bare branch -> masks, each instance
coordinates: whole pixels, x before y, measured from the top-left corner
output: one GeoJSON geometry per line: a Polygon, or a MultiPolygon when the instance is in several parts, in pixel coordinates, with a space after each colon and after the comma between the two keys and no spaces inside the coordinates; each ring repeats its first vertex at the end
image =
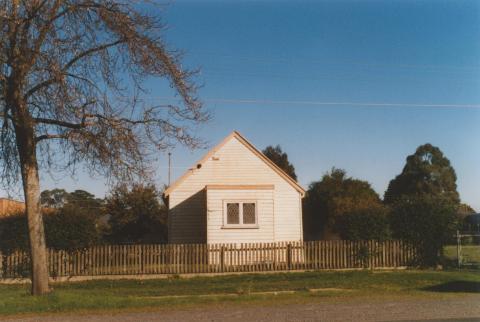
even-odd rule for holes
{"type": "Polygon", "coordinates": [[[25,124],[26,120],[32,124],[29,134],[39,146],[38,164],[40,169],[57,168],[74,169],[79,164],[87,167],[93,175],[100,174],[108,177],[123,178],[142,175],[148,172],[149,159],[155,156],[155,151],[161,150],[179,142],[193,148],[202,143],[193,135],[192,128],[209,119],[196,95],[196,86],[192,79],[196,74],[182,67],[178,52],[167,47],[162,37],[163,26],[154,10],[144,10],[150,1],[140,5],[138,0],[41,0],[19,2],[19,6],[9,11],[4,34],[0,33],[0,59],[4,58],[10,68],[0,72],[0,87],[9,97],[0,97],[4,112],[13,118],[2,118],[0,151],[5,157],[0,162],[7,163],[12,170],[18,159],[15,141],[16,137],[15,126],[25,124]],[[151,106],[143,97],[149,90],[143,86],[152,77],[165,78],[179,95],[178,105],[151,106]]]}
{"type": "Polygon", "coordinates": [[[97,52],[99,52],[126,42],[126,39],[120,39],[115,41],[91,48],[77,55],[66,64],[62,69],[64,71],[68,70],[68,69],[81,59],[89,55],[91,55],[97,52]]]}
{"type": "Polygon", "coordinates": [[[68,139],[68,135],[60,134],[44,134],[46,135],[41,135],[36,137],[35,139],[37,143],[44,140],[55,139],[68,139]]]}
{"type": "Polygon", "coordinates": [[[34,118],[34,121],[38,123],[48,124],[53,125],[55,125],[72,129],[80,129],[86,126],[82,123],[72,123],[59,120],[42,118],[34,118]]]}
{"type": "Polygon", "coordinates": [[[26,99],[42,88],[49,86],[61,80],[63,76],[74,76],[65,72],[77,62],[86,56],[91,55],[97,52],[108,49],[108,48],[113,47],[125,42],[125,40],[118,40],[113,42],[92,48],[89,49],[77,55],[61,68],[60,72],[56,73],[55,77],[46,80],[34,86],[34,87],[27,91],[25,98],[26,99]]]}

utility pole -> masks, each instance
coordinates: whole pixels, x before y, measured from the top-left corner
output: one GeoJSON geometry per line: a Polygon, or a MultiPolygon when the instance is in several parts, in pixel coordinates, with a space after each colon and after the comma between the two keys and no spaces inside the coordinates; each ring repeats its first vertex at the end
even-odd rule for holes
{"type": "Polygon", "coordinates": [[[457,245],[457,264],[458,268],[460,268],[462,263],[461,256],[461,236],[459,231],[458,229],[456,233],[457,245]]]}
{"type": "Polygon", "coordinates": [[[171,182],[171,152],[168,152],[168,186],[170,186],[171,182]]]}

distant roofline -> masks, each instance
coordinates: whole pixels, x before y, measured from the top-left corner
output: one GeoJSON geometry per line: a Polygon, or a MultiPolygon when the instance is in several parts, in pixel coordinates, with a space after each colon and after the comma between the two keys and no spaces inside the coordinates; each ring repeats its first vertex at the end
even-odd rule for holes
{"type": "Polygon", "coordinates": [[[24,201],[21,201],[9,198],[1,197],[0,196],[0,200],[4,200],[13,202],[20,203],[24,204],[24,201]]]}

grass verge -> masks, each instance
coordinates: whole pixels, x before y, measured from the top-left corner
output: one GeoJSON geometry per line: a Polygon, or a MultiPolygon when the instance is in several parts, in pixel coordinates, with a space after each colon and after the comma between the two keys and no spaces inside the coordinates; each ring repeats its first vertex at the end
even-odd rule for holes
{"type": "MultiPolygon", "coordinates": [[[[462,262],[466,265],[471,264],[479,266],[480,264],[480,245],[462,245],[461,250],[462,262]]],[[[444,248],[444,255],[445,259],[454,263],[457,263],[457,245],[449,245],[444,248]]]]}
{"type": "Polygon", "coordinates": [[[0,285],[0,315],[10,315],[34,313],[114,311],[123,310],[156,309],[214,304],[253,303],[262,303],[273,302],[277,303],[314,301],[320,299],[377,297],[383,299],[391,299],[396,297],[435,296],[448,293],[455,294],[480,293],[480,274],[476,271],[394,271],[390,272],[380,271],[351,271],[347,272],[317,272],[233,275],[213,277],[199,277],[187,279],[174,278],[170,279],[137,281],[133,280],[102,280],[83,282],[53,284],[53,293],[40,297],[33,297],[28,294],[29,285],[0,285]]]}

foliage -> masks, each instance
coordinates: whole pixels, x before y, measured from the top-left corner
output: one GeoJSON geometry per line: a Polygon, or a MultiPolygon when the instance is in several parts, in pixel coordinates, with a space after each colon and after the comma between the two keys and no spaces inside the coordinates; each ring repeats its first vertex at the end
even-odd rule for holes
{"type": "Polygon", "coordinates": [[[467,218],[472,215],[476,213],[476,212],[472,207],[467,204],[463,203],[462,203],[458,205],[456,213],[457,217],[458,225],[459,223],[458,227],[461,231],[464,227],[462,226],[470,224],[469,223],[467,218]]]}
{"type": "Polygon", "coordinates": [[[328,173],[323,176],[321,181],[311,183],[304,200],[304,216],[305,238],[310,240],[322,238],[326,231],[335,230],[337,219],[345,214],[373,208],[377,208],[381,206],[381,202],[377,193],[373,190],[368,182],[352,178],[347,176],[344,170],[334,168],[328,173]]]}
{"type": "MultiPolygon", "coordinates": [[[[99,235],[97,231],[95,218],[88,212],[84,209],[70,206],[66,206],[53,212],[51,211],[44,212],[45,229],[47,237],[46,239],[47,247],[51,248],[71,251],[72,250],[85,248],[93,245],[99,241],[99,235]]],[[[24,213],[19,213],[0,218],[0,248],[1,253],[10,253],[16,250],[29,251],[28,230],[26,217],[24,213]]]]}
{"type": "Polygon", "coordinates": [[[80,208],[89,209],[93,211],[99,212],[103,204],[103,199],[97,198],[92,194],[86,191],[82,190],[76,190],[72,192],[68,192],[63,189],[54,189],[52,190],[46,190],[42,191],[40,196],[41,200],[41,203],[44,208],[50,208],[59,209],[67,205],[74,207],[80,208]]]}
{"type": "Polygon", "coordinates": [[[100,212],[102,205],[103,207],[104,199],[96,198],[95,195],[83,190],[76,190],[67,194],[66,199],[66,204],[75,207],[86,209],[93,211],[100,212]]]}
{"type": "Polygon", "coordinates": [[[367,208],[353,210],[343,215],[337,220],[336,229],[339,233],[342,239],[349,240],[375,240],[382,241],[388,239],[390,236],[389,219],[387,207],[380,205],[367,208]]]}
{"type": "Polygon", "coordinates": [[[68,192],[63,189],[54,189],[52,190],[44,190],[41,194],[41,201],[44,211],[48,212],[57,209],[63,209],[69,213],[76,212],[78,216],[86,216],[95,221],[95,224],[99,233],[108,230],[108,223],[103,213],[104,199],[96,198],[95,195],[83,190],[76,190],[72,192],[68,192]]]}
{"type": "Polygon", "coordinates": [[[418,147],[415,153],[407,157],[405,166],[400,174],[390,181],[389,185],[384,197],[385,203],[390,204],[405,196],[417,196],[422,195],[436,197],[440,197],[447,200],[454,204],[459,204],[459,195],[457,191],[456,178],[455,172],[449,161],[438,147],[433,146],[430,144],[425,144],[418,147]]]}
{"type": "Polygon", "coordinates": [[[68,250],[73,250],[86,248],[94,245],[98,242],[100,237],[96,225],[96,217],[85,208],[80,208],[69,205],[66,205],[56,213],[46,216],[45,219],[46,239],[47,247],[55,249],[68,250]]]}
{"type": "Polygon", "coordinates": [[[368,268],[370,259],[376,254],[372,254],[372,253],[367,245],[361,245],[357,251],[356,249],[355,256],[356,260],[357,260],[362,264],[363,268],[368,268]]]}
{"type": "Polygon", "coordinates": [[[290,163],[288,159],[288,155],[284,152],[282,150],[279,144],[275,147],[271,146],[267,146],[262,152],[264,155],[272,161],[287,174],[292,178],[292,179],[297,180],[297,175],[296,175],[294,166],[290,163]]]}
{"type": "Polygon", "coordinates": [[[47,208],[53,208],[57,209],[63,207],[63,206],[66,202],[66,196],[69,194],[63,189],[53,189],[51,190],[45,190],[41,192],[40,196],[40,200],[42,207],[47,208]]]}
{"type": "Polygon", "coordinates": [[[458,207],[457,212],[459,214],[463,217],[467,216],[468,215],[475,214],[476,212],[471,206],[465,203],[461,203],[458,207]]]}
{"type": "Polygon", "coordinates": [[[419,254],[418,263],[429,267],[438,263],[444,245],[451,239],[455,229],[458,225],[458,218],[459,210],[468,210],[466,206],[461,206],[456,184],[456,174],[448,159],[443,154],[439,148],[427,143],[418,147],[413,155],[408,156],[402,172],[391,181],[385,194],[384,202],[392,207],[391,226],[395,237],[403,239],[409,242],[417,248],[419,254]]]}
{"type": "Polygon", "coordinates": [[[166,226],[167,212],[165,205],[160,202],[160,194],[153,185],[147,185],[135,184],[130,188],[125,185],[120,185],[116,187],[106,199],[105,212],[110,217],[109,221],[111,230],[108,237],[109,240],[114,243],[153,243],[166,242],[167,238],[167,230],[166,226]]]}
{"type": "Polygon", "coordinates": [[[25,216],[23,212],[20,212],[12,214],[0,218],[0,252],[4,254],[8,254],[16,250],[28,250],[29,248],[28,232],[27,221],[25,216]]]}
{"type": "Polygon", "coordinates": [[[447,199],[423,196],[413,197],[410,196],[399,199],[392,205],[391,222],[391,227],[394,237],[404,240],[416,247],[418,255],[417,262],[423,266],[433,266],[439,263],[443,248],[452,238],[456,227],[456,208],[452,205],[451,200],[447,199]]]}

